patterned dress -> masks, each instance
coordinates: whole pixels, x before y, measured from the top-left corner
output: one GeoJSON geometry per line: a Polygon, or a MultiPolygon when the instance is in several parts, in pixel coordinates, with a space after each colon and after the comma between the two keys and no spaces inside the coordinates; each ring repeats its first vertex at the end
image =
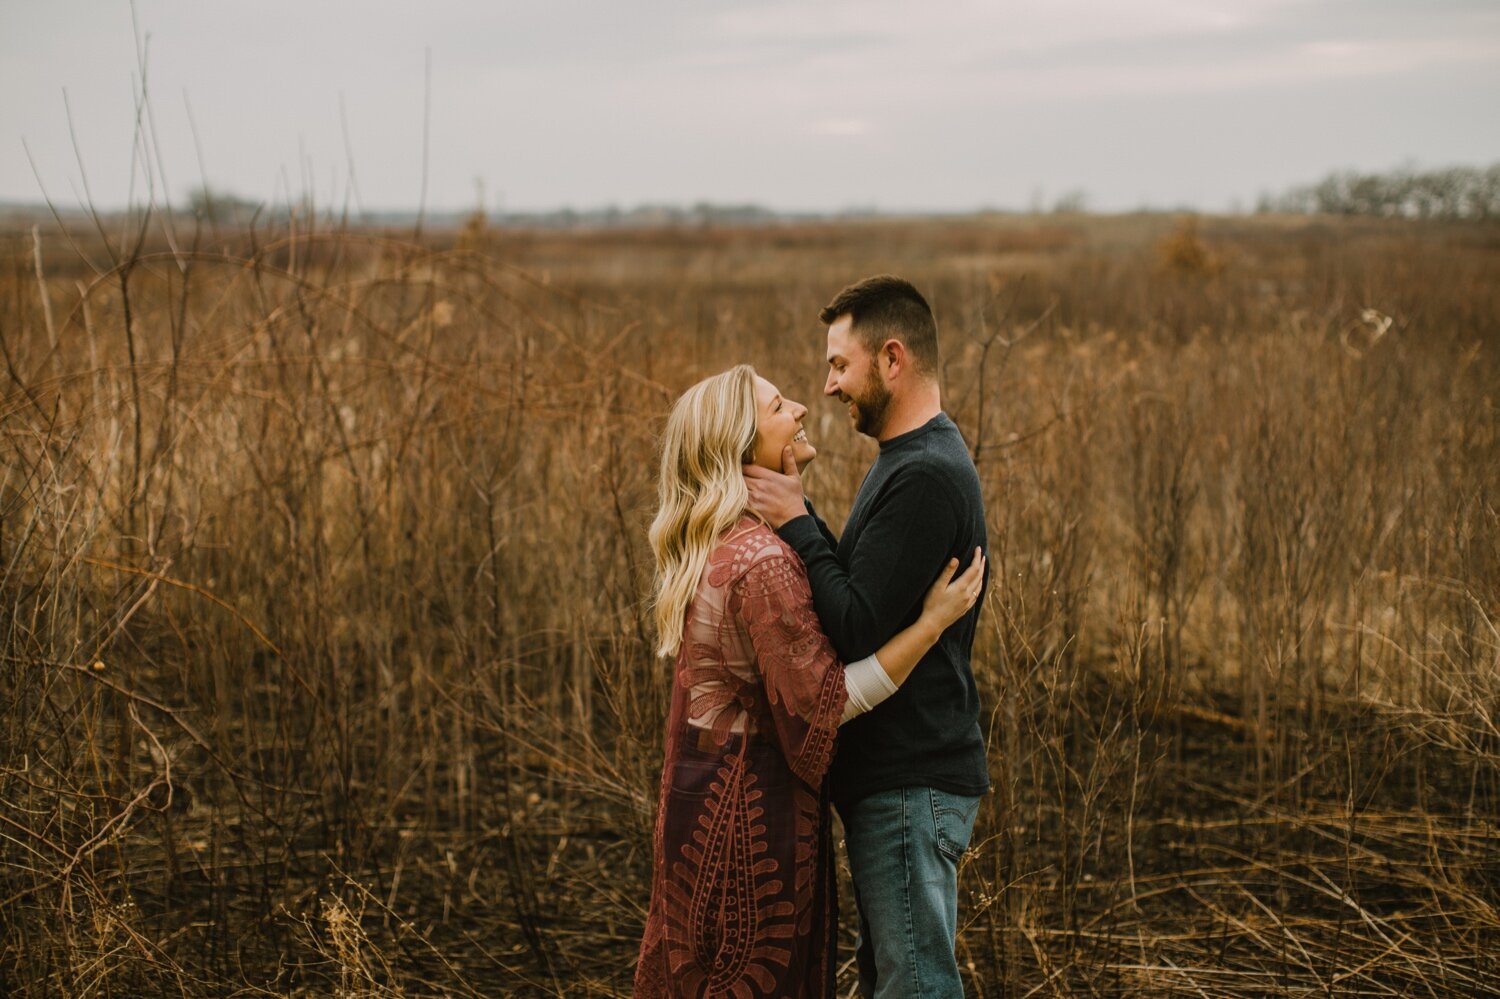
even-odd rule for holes
{"type": "Polygon", "coordinates": [[[686,617],[684,638],[675,669],[655,837],[651,902],[633,989],[636,998],[818,999],[834,996],[836,903],[828,801],[823,786],[846,696],[843,669],[818,624],[805,571],[798,557],[767,526],[745,516],[711,554],[686,617]]]}

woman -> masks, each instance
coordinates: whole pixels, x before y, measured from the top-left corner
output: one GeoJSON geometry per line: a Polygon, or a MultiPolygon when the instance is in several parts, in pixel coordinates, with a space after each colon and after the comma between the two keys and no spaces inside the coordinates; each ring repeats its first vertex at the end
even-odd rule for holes
{"type": "Polygon", "coordinates": [[[925,599],[921,618],[865,660],[842,666],[818,625],[804,568],[797,557],[768,526],[747,513],[743,462],[781,469],[783,447],[791,446],[800,469],[817,455],[801,425],[806,408],[781,398],[774,386],[745,364],[693,386],[677,401],[665,430],[659,482],[660,509],[649,533],[657,564],[655,607],[659,655],[676,657],[656,830],[651,902],[635,980],[636,999],[680,996],[785,999],[834,995],[836,900],[828,805],[822,788],[839,724],[891,694],[946,627],[972,608],[984,575],[981,555],[955,580],[953,559],[925,599]]]}

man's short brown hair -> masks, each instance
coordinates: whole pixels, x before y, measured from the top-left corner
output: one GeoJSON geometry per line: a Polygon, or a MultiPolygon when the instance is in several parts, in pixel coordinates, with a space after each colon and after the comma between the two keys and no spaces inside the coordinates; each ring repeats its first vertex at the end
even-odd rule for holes
{"type": "Polygon", "coordinates": [[[850,317],[852,331],[866,350],[873,354],[889,339],[897,339],[905,346],[919,372],[930,377],[936,375],[940,362],[935,320],[929,304],[911,283],[891,275],[877,275],[860,281],[843,289],[819,314],[820,322],[830,325],[846,314],[850,317]]]}

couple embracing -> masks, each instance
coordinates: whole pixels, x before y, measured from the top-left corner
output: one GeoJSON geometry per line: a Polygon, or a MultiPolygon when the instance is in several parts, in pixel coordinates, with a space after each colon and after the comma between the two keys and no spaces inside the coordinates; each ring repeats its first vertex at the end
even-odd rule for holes
{"type": "Polygon", "coordinates": [[[984,585],[986,530],[978,477],[958,430],[941,408],[936,324],[926,299],[907,281],[883,275],[851,285],[823,309],[829,371],[824,393],[846,404],[857,429],[881,444],[837,539],[803,494],[798,470],[817,455],[802,423],[806,410],[745,364],[696,384],[678,400],[667,422],[660,468],[659,509],[649,537],[657,560],[655,608],[659,653],[675,658],[656,831],[650,908],[635,979],[635,997],[832,998],[836,967],[837,897],[829,802],[841,813],[860,921],[857,961],[861,992],[879,998],[962,996],[956,961],[957,865],[989,781],[970,655],[984,585]]]}

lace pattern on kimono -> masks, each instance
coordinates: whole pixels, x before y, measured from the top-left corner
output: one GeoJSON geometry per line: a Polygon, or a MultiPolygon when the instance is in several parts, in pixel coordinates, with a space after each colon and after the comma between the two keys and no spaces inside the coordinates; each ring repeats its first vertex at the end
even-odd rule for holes
{"type": "Polygon", "coordinates": [[[823,994],[821,987],[803,985],[831,978],[831,950],[816,941],[831,928],[827,856],[828,815],[821,783],[830,763],[846,695],[842,668],[817,621],[806,576],[795,554],[763,524],[746,523],[712,553],[689,614],[677,669],[656,847],[657,872],[636,987],[636,996],[681,995],[765,999],[775,996],[823,994]],[[682,759],[708,761],[699,785],[682,790],[667,787],[682,759]]]}

